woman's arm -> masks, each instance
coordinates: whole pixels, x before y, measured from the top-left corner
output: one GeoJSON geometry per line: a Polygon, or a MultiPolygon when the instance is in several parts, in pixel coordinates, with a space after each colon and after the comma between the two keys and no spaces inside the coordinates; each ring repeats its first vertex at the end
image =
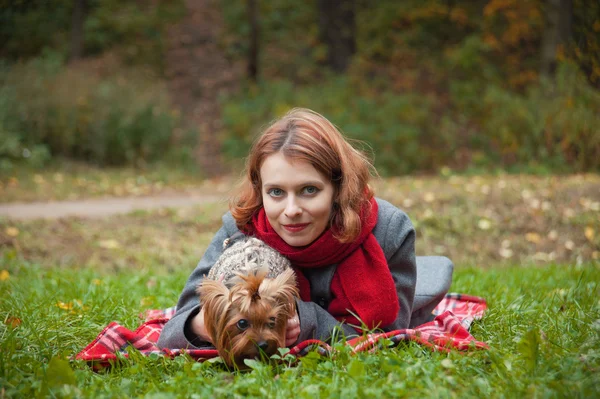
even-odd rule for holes
{"type": "MultiPolygon", "coordinates": [[[[296,301],[300,324],[300,334],[297,343],[310,339],[318,339],[322,341],[329,341],[336,332],[349,339],[358,335],[355,329],[348,325],[340,322],[336,319],[325,309],[313,302],[306,302],[299,299],[296,301]]],[[[337,340],[343,337],[339,336],[338,335],[337,340]]]]}
{"type": "Polygon", "coordinates": [[[379,210],[378,221],[373,233],[383,249],[391,273],[395,283],[400,307],[396,320],[390,325],[385,327],[386,330],[404,329],[409,327],[413,306],[417,274],[415,250],[415,229],[407,214],[386,201],[378,199],[379,210]]]}

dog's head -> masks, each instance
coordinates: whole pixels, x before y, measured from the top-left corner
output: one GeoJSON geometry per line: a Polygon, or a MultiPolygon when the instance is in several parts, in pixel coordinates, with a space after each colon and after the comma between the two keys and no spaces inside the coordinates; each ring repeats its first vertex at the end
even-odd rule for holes
{"type": "Polygon", "coordinates": [[[285,346],[287,320],[295,315],[295,299],[298,295],[294,270],[289,268],[275,278],[266,278],[267,271],[263,269],[255,270],[246,275],[239,274],[229,282],[206,279],[199,285],[197,292],[205,312],[204,321],[213,343],[226,364],[231,367],[245,368],[244,359],[264,356],[268,357],[276,353],[277,348],[285,346]]]}

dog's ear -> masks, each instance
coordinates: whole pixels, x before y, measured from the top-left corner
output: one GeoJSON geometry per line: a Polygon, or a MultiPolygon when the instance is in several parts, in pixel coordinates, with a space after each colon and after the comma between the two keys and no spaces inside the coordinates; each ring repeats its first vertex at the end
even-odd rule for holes
{"type": "Polygon", "coordinates": [[[231,303],[229,299],[230,293],[222,281],[217,281],[208,279],[204,279],[197,288],[196,292],[204,309],[204,324],[211,337],[213,344],[217,338],[217,332],[223,330],[222,324],[224,320],[231,303]]]}
{"type": "Polygon", "coordinates": [[[285,313],[288,318],[292,317],[295,312],[295,298],[299,296],[298,290],[296,286],[296,279],[295,272],[290,267],[277,276],[273,279],[265,279],[261,285],[260,290],[265,295],[274,298],[285,313]]]}

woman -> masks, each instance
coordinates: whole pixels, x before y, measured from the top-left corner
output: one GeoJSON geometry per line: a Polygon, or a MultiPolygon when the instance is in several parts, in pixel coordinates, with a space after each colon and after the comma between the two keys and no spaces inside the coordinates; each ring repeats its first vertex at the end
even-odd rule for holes
{"type": "Polygon", "coordinates": [[[210,345],[195,288],[221,254],[224,240],[234,240],[246,234],[258,237],[290,259],[297,273],[301,297],[297,302],[297,316],[289,320],[286,339],[287,346],[308,339],[330,340],[337,329],[347,337],[355,335],[363,328],[402,329],[427,321],[433,309],[447,290],[451,280],[452,264],[445,258],[419,258],[419,285],[417,286],[417,260],[415,256],[415,233],[412,223],[404,212],[385,201],[374,198],[368,183],[372,166],[366,157],[351,146],[338,130],[325,117],[306,109],[294,109],[268,127],[253,145],[247,161],[245,181],[240,194],[231,201],[230,212],[223,217],[223,224],[186,284],[178,302],[176,315],[164,326],[158,345],[167,348],[196,348],[210,345]],[[422,288],[415,298],[416,287],[422,288]]]}

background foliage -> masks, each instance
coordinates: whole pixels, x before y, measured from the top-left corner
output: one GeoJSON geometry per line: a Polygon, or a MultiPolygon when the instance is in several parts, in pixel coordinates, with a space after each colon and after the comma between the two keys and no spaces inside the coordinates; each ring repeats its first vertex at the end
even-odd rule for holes
{"type": "MultiPolygon", "coordinates": [[[[375,3],[362,0],[346,1],[354,5],[356,50],[346,72],[335,72],[327,66],[328,48],[319,30],[320,9],[316,0],[303,3],[302,7],[289,0],[258,1],[259,68],[258,81],[238,76],[237,89],[220,96],[220,129],[209,137],[220,142],[225,159],[236,166],[261,126],[295,106],[311,107],[329,118],[352,138],[362,140],[383,176],[450,167],[457,170],[502,168],[535,171],[600,171],[600,94],[600,4],[590,0],[572,0],[570,37],[556,48],[556,66],[548,76],[541,73],[545,66],[540,52],[547,35],[549,0],[479,0],[467,2],[382,0],[375,3]]],[[[166,71],[173,44],[167,31],[187,17],[184,1],[127,2],[87,0],[88,11],[84,26],[84,60],[68,63],[70,30],[75,0],[23,2],[5,0],[0,8],[1,69],[0,110],[0,155],[4,171],[23,160],[36,167],[58,156],[85,159],[103,165],[143,164],[164,158],[165,148],[179,149],[176,159],[191,159],[196,132],[184,128],[187,116],[177,108],[179,91],[166,89],[172,78],[166,71]]],[[[247,0],[207,2],[220,16],[216,41],[232,67],[246,63],[253,26],[248,17],[247,0]]]]}

